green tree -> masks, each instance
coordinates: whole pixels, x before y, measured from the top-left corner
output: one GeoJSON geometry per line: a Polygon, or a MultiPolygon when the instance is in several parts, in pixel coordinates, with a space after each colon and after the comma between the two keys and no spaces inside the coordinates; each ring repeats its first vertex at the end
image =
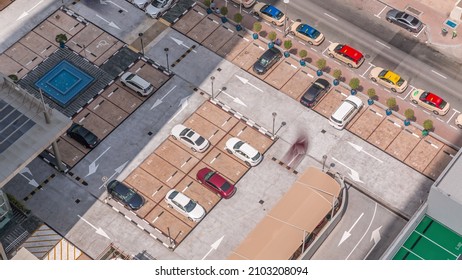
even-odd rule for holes
{"type": "Polygon", "coordinates": [[[404,115],[405,116],[407,120],[411,120],[414,119],[414,111],[411,109],[409,108],[405,110],[404,115]]]}
{"type": "Polygon", "coordinates": [[[318,69],[319,70],[323,70],[326,66],[326,60],[322,58],[321,58],[316,61],[316,65],[318,69]]]}
{"type": "Polygon", "coordinates": [[[427,119],[427,121],[426,119],[423,123],[423,128],[428,131],[432,129],[433,128],[433,124],[432,120],[427,119]]]}
{"type": "Polygon", "coordinates": [[[261,31],[262,27],[261,23],[259,22],[254,22],[253,27],[254,32],[258,33],[259,32],[261,31]]]}
{"type": "Polygon", "coordinates": [[[391,98],[388,98],[386,102],[387,106],[389,109],[393,109],[395,108],[397,103],[396,104],[396,99],[393,97],[389,97],[391,98]]]}
{"type": "Polygon", "coordinates": [[[205,0],[203,1],[205,6],[208,7],[210,7],[211,3],[211,0],[205,0]]]}
{"type": "Polygon", "coordinates": [[[276,32],[272,31],[268,34],[268,38],[270,41],[274,41],[277,37],[277,36],[276,32]]]}
{"type": "Polygon", "coordinates": [[[358,78],[352,78],[349,83],[349,87],[350,85],[351,89],[356,90],[358,87],[359,89],[360,83],[360,82],[358,78]]]}
{"type": "Polygon", "coordinates": [[[333,71],[333,75],[334,79],[338,79],[336,80],[340,79],[341,75],[342,75],[342,71],[340,69],[336,69],[333,71]]]}
{"type": "Polygon", "coordinates": [[[228,13],[228,8],[224,6],[220,8],[220,12],[224,18],[228,13]]]}
{"type": "Polygon", "coordinates": [[[235,23],[239,24],[241,23],[243,18],[242,14],[238,13],[236,13],[233,18],[234,22],[237,22],[235,23]]]}
{"type": "Polygon", "coordinates": [[[290,40],[285,40],[284,43],[284,47],[287,51],[288,50],[292,47],[292,41],[290,40]]]}
{"type": "Polygon", "coordinates": [[[376,96],[376,92],[374,88],[370,88],[367,90],[367,94],[369,97],[369,99],[374,100],[374,99],[376,96]]]}
{"type": "Polygon", "coordinates": [[[307,57],[308,54],[306,50],[302,50],[299,52],[299,56],[303,59],[306,57],[307,57]]]}

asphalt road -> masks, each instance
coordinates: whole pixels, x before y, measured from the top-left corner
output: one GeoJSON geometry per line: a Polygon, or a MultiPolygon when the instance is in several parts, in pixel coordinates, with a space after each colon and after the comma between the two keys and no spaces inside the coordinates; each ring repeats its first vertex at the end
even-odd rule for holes
{"type": "MultiPolygon", "coordinates": [[[[365,54],[367,62],[396,71],[409,80],[410,83],[416,87],[435,92],[451,103],[454,108],[462,109],[462,95],[459,90],[462,86],[462,81],[458,80],[462,70],[461,64],[433,49],[417,39],[408,32],[404,30],[397,29],[395,25],[390,24],[383,18],[374,17],[374,13],[379,11],[368,11],[350,8],[341,0],[293,0],[289,2],[288,13],[290,19],[301,19],[314,26],[326,35],[327,41],[338,42],[344,42],[354,45],[365,54]],[[384,43],[387,47],[381,46],[377,41],[384,43]]],[[[283,1],[278,0],[269,2],[275,4],[284,11],[285,7],[283,1]]],[[[324,44],[319,47],[325,49],[324,44]]]]}

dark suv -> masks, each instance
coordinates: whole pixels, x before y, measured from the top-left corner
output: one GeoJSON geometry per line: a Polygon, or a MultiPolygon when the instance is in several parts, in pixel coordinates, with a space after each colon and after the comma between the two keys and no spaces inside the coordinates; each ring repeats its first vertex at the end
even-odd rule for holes
{"type": "Polygon", "coordinates": [[[132,210],[138,210],[143,206],[145,202],[144,198],[133,189],[122,183],[116,180],[112,180],[107,187],[108,192],[114,199],[119,201],[126,206],[132,210]]]}
{"type": "Polygon", "coordinates": [[[330,84],[327,80],[323,79],[319,78],[321,79],[318,79],[313,83],[311,85],[304,94],[300,100],[301,103],[306,106],[310,108],[311,108],[328,92],[330,88],[330,84]]]}
{"type": "Polygon", "coordinates": [[[261,75],[267,72],[267,70],[271,68],[282,56],[282,54],[280,50],[274,47],[273,47],[264,52],[261,56],[253,66],[253,69],[257,74],[261,75]]]}

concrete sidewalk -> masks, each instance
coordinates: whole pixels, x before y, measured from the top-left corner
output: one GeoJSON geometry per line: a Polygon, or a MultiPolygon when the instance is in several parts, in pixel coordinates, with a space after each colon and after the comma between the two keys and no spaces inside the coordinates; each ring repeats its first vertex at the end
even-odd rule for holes
{"type": "MultiPolygon", "coordinates": [[[[444,23],[450,18],[451,11],[455,8],[458,3],[458,0],[386,0],[376,0],[388,6],[403,11],[405,10],[409,13],[417,16],[425,25],[424,31],[426,35],[427,39],[426,43],[432,46],[445,54],[459,58],[462,56],[462,24],[458,24],[454,29],[444,23]],[[443,27],[449,32],[444,35],[442,31],[443,27]],[[453,31],[455,31],[457,36],[453,37],[453,31]]],[[[450,20],[457,22],[453,19],[450,20]]]]}

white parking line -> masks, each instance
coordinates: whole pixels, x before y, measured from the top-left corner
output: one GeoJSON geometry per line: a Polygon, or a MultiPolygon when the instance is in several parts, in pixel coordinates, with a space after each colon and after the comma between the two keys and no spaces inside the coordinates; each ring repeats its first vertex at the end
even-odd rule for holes
{"type": "Polygon", "coordinates": [[[364,78],[364,75],[368,72],[371,67],[373,67],[373,65],[370,65],[362,75],[359,75],[364,78]]]}
{"type": "Polygon", "coordinates": [[[400,128],[401,128],[401,125],[397,124],[398,123],[393,122],[394,125],[400,128]]]}
{"type": "Polygon", "coordinates": [[[309,73],[307,73],[307,76],[311,77],[309,78],[314,78],[314,76],[309,73]]]}
{"type": "Polygon", "coordinates": [[[415,87],[411,86],[409,87],[412,89],[410,89],[404,98],[401,98],[399,95],[398,97],[402,99],[403,100],[404,100],[410,95],[413,90],[414,92],[415,87]]]}
{"type": "Polygon", "coordinates": [[[456,130],[460,130],[458,128],[453,126],[454,125],[451,125],[449,126],[456,130]]]}
{"type": "Polygon", "coordinates": [[[338,21],[338,19],[326,13],[323,14],[331,18],[336,21],[338,21]]]}
{"type": "Polygon", "coordinates": [[[377,14],[374,15],[379,18],[380,18],[380,14],[387,8],[387,6],[383,6],[385,7],[377,14]]]}
{"type": "Polygon", "coordinates": [[[276,30],[282,33],[283,33],[283,31],[277,28],[276,29],[276,30]]]}
{"type": "Polygon", "coordinates": [[[432,72],[437,75],[438,75],[443,78],[446,79],[448,78],[443,75],[433,70],[430,71],[432,72]]]}
{"type": "Polygon", "coordinates": [[[298,41],[299,43],[305,46],[306,46],[306,44],[300,41],[298,41]]]}
{"type": "Polygon", "coordinates": [[[436,119],[444,123],[444,120],[438,117],[436,117],[436,119]]]}
{"type": "Polygon", "coordinates": [[[311,50],[315,52],[319,52],[317,50],[312,47],[311,46],[311,50]]]}
{"type": "MultiPolygon", "coordinates": [[[[453,117],[458,113],[456,112],[454,112],[451,116],[446,123],[449,123],[453,117]]],[[[455,110],[454,109],[454,111],[455,111],[455,110]]]]}
{"type": "Polygon", "coordinates": [[[380,42],[381,41],[376,40],[377,43],[389,49],[391,49],[389,46],[384,43],[380,42]]]}
{"type": "Polygon", "coordinates": [[[417,34],[414,35],[414,37],[418,37],[423,31],[426,27],[425,24],[421,31],[417,34]]]}

